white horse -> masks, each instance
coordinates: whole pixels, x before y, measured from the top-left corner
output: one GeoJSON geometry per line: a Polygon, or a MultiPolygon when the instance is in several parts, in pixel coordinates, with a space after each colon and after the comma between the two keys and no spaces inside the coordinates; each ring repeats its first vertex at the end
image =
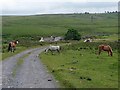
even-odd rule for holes
{"type": "Polygon", "coordinates": [[[51,51],[51,52],[55,51],[60,52],[60,48],[61,50],[60,46],[54,46],[50,45],[49,47],[45,49],[45,52],[51,51]]]}
{"type": "Polygon", "coordinates": [[[42,36],[41,39],[40,38],[39,42],[44,42],[44,40],[42,36]]]}
{"type": "Polygon", "coordinates": [[[84,42],[92,42],[92,39],[88,38],[89,39],[84,40],[84,42]]]}

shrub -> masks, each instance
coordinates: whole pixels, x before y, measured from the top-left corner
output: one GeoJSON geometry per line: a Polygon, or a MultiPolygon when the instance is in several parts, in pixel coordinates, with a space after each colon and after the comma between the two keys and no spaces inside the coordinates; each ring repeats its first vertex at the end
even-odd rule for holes
{"type": "Polygon", "coordinates": [[[72,29],[68,29],[67,33],[65,35],[65,40],[80,40],[81,39],[81,35],[79,34],[77,30],[72,29]]]}

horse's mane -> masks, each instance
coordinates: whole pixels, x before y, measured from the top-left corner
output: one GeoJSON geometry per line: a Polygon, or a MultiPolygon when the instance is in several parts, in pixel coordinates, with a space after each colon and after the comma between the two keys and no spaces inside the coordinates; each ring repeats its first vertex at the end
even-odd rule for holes
{"type": "Polygon", "coordinates": [[[113,52],[112,48],[108,45],[108,47],[109,47],[111,52],[113,52]]]}

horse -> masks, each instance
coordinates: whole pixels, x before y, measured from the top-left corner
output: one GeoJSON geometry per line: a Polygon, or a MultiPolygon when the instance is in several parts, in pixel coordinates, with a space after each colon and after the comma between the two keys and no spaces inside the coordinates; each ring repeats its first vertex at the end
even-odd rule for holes
{"type": "Polygon", "coordinates": [[[89,39],[84,40],[84,42],[92,42],[92,39],[89,38],[89,39]]]}
{"type": "Polygon", "coordinates": [[[54,46],[50,45],[49,47],[45,49],[46,54],[49,50],[50,51],[53,53],[53,51],[61,52],[60,51],[61,47],[59,46],[54,46]]]}
{"type": "Polygon", "coordinates": [[[16,50],[16,45],[20,42],[17,40],[15,41],[13,41],[9,42],[8,49],[8,53],[9,51],[14,52],[15,48],[16,50]]]}
{"type": "Polygon", "coordinates": [[[102,45],[104,44],[98,46],[99,52],[99,56],[102,50],[103,51],[107,51],[108,52],[108,56],[111,55],[109,56],[113,56],[113,52],[111,47],[108,45],[102,45]]]}
{"type": "Polygon", "coordinates": [[[42,36],[41,39],[40,38],[39,42],[44,42],[44,40],[42,36]]]}

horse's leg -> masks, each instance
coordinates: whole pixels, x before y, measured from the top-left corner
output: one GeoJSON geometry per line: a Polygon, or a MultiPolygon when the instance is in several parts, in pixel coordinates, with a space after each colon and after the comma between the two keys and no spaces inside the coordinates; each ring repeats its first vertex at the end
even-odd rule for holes
{"type": "Polygon", "coordinates": [[[54,55],[53,51],[51,50],[52,55],[54,55]]]}
{"type": "Polygon", "coordinates": [[[53,54],[53,53],[51,49],[48,50],[51,52],[52,56],[53,54]]]}
{"type": "Polygon", "coordinates": [[[9,52],[11,48],[11,44],[9,42],[8,51],[9,52]]]}
{"type": "Polygon", "coordinates": [[[10,51],[10,47],[8,47],[8,53],[10,51]]]}
{"type": "Polygon", "coordinates": [[[11,52],[13,52],[13,46],[11,49],[11,52]]]}
{"type": "Polygon", "coordinates": [[[54,54],[54,50],[50,50],[52,54],[53,56],[54,54]]]}
{"type": "Polygon", "coordinates": [[[12,51],[12,46],[10,49],[11,53],[12,51]]]}
{"type": "Polygon", "coordinates": [[[57,52],[60,53],[60,52],[57,48],[57,52]]]}
{"type": "Polygon", "coordinates": [[[13,54],[15,50],[15,47],[13,47],[13,54]]]}
{"type": "Polygon", "coordinates": [[[16,49],[15,46],[14,48],[13,46],[13,53],[16,49]]]}
{"type": "Polygon", "coordinates": [[[101,51],[99,48],[99,53],[98,53],[100,56],[101,51]]]}
{"type": "Polygon", "coordinates": [[[14,50],[16,50],[16,47],[14,47],[14,50]]]}
{"type": "Polygon", "coordinates": [[[15,53],[14,52],[14,47],[12,47],[11,50],[11,52],[15,53]]]}

